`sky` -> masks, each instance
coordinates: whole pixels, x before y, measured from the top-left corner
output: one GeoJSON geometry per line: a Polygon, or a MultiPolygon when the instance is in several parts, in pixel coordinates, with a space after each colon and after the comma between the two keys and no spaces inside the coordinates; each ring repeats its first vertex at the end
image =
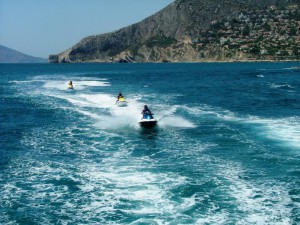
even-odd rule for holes
{"type": "Polygon", "coordinates": [[[47,58],[51,54],[57,54],[71,47],[87,36],[110,32],[138,22],[162,9],[175,0],[0,0],[0,45],[2,45],[32,56],[47,58]]]}

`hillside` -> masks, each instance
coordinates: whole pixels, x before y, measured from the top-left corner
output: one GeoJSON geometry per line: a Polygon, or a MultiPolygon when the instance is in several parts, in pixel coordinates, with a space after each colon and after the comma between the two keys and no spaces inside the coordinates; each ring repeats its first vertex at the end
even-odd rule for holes
{"type": "Polygon", "coordinates": [[[4,46],[0,45],[0,63],[44,63],[48,62],[48,60],[42,58],[30,56],[12,49],[8,48],[4,46]]]}
{"type": "Polygon", "coordinates": [[[49,55],[50,62],[59,63],[94,62],[184,62],[217,61],[262,60],[299,60],[300,34],[300,17],[299,0],[268,0],[264,1],[256,0],[177,0],[159,12],[140,22],[114,32],[87,37],[71,48],[57,55],[49,55]]]}

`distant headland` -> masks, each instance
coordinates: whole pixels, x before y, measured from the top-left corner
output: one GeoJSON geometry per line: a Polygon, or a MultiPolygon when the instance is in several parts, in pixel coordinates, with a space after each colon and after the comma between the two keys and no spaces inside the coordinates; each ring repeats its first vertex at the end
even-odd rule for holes
{"type": "Polygon", "coordinates": [[[240,61],[300,61],[300,7],[299,0],[226,0],[222,1],[214,0],[178,0],[157,13],[140,22],[113,32],[87,37],[72,47],[59,54],[49,56],[49,61],[53,63],[109,62],[204,62],[215,61],[219,62],[240,61]]]}
{"type": "Polygon", "coordinates": [[[4,46],[0,45],[0,63],[48,63],[48,60],[43,58],[31,56],[20,52],[4,46]]]}

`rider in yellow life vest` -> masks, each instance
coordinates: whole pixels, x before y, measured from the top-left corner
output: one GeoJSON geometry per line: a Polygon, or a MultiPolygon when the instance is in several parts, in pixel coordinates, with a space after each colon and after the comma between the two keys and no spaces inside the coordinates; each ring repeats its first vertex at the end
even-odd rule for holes
{"type": "Polygon", "coordinates": [[[120,101],[124,101],[125,100],[124,97],[120,91],[117,97],[117,102],[120,101]]]}
{"type": "Polygon", "coordinates": [[[73,85],[72,81],[69,81],[68,86],[69,89],[73,89],[73,85]]]}

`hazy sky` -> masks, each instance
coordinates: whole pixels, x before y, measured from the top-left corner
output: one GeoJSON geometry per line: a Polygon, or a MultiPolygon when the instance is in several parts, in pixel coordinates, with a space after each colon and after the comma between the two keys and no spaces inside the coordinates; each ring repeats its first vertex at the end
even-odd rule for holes
{"type": "Polygon", "coordinates": [[[0,44],[13,49],[30,55],[47,58],[49,54],[54,54],[59,53],[74,45],[83,38],[90,35],[99,34],[113,31],[128,25],[138,22],[163,8],[175,0],[0,0],[0,44]]]}

